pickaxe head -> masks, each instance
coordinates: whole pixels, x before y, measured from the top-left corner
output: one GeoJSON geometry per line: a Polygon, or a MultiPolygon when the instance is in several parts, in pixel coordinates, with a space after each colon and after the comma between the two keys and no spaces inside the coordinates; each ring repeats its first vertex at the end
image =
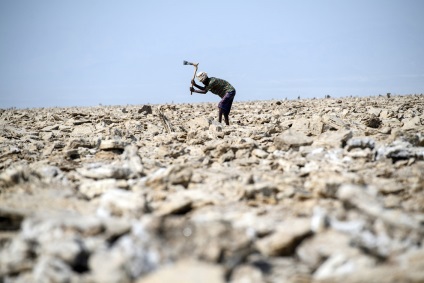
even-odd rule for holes
{"type": "Polygon", "coordinates": [[[198,64],[199,63],[194,63],[186,61],[183,61],[183,65],[190,65],[197,66],[198,64]]]}

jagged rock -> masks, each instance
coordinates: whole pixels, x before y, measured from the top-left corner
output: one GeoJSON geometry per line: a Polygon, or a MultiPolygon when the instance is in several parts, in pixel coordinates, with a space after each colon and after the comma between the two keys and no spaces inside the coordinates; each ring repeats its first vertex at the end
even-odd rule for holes
{"type": "Polygon", "coordinates": [[[264,182],[265,183],[257,183],[250,186],[247,186],[244,188],[243,197],[247,199],[251,199],[264,201],[269,200],[267,201],[273,202],[276,198],[278,191],[278,189],[276,185],[272,183],[268,183],[264,182]]]}
{"type": "Polygon", "coordinates": [[[352,149],[358,148],[365,149],[365,148],[374,149],[375,145],[375,143],[374,139],[366,137],[364,138],[352,138],[347,141],[346,149],[349,151],[352,149]]]}
{"type": "Polygon", "coordinates": [[[126,179],[130,177],[132,173],[131,169],[122,166],[97,163],[94,163],[84,168],[78,168],[76,171],[84,177],[98,180],[99,179],[126,179]]]}
{"type": "Polygon", "coordinates": [[[382,122],[379,118],[373,115],[370,116],[372,117],[369,117],[365,118],[364,124],[368,127],[373,128],[379,128],[382,122]]]}
{"type": "Polygon", "coordinates": [[[368,112],[368,113],[377,117],[380,116],[383,110],[384,109],[379,108],[371,107],[367,110],[368,112]]]}
{"type": "Polygon", "coordinates": [[[269,154],[265,151],[261,149],[253,149],[252,154],[252,155],[257,157],[263,159],[267,158],[269,154]]]}
{"type": "Polygon", "coordinates": [[[75,120],[73,124],[76,125],[73,129],[71,133],[70,133],[72,137],[84,137],[91,136],[95,130],[95,128],[91,125],[83,124],[77,121],[75,123],[75,120]]]}
{"type": "Polygon", "coordinates": [[[54,130],[58,130],[60,126],[61,125],[56,125],[58,124],[51,126],[44,127],[46,128],[41,129],[41,131],[48,132],[50,132],[54,130]]]}
{"type": "Polygon", "coordinates": [[[321,117],[315,115],[312,119],[308,119],[304,118],[294,120],[294,121],[291,127],[291,130],[301,132],[307,135],[311,135],[316,136],[320,135],[323,132],[324,128],[324,124],[321,120],[321,117]]]}
{"type": "Polygon", "coordinates": [[[372,268],[375,263],[372,259],[364,256],[351,258],[343,254],[336,254],[331,256],[314,272],[314,276],[313,278],[319,282],[328,282],[334,278],[338,278],[347,277],[357,273],[361,273],[362,270],[372,268]]]}
{"type": "Polygon", "coordinates": [[[3,188],[9,186],[15,185],[27,181],[29,177],[29,168],[26,166],[18,166],[15,168],[9,168],[0,174],[0,188],[3,188]]]}
{"type": "Polygon", "coordinates": [[[329,258],[333,255],[342,254],[346,256],[352,258],[360,255],[360,251],[350,246],[350,240],[349,236],[344,234],[340,232],[329,230],[318,234],[314,237],[307,239],[301,243],[301,245],[297,248],[296,253],[299,258],[311,268],[315,270],[328,258],[329,258]]]}
{"type": "Polygon", "coordinates": [[[304,185],[307,190],[312,192],[316,195],[320,197],[324,197],[333,198],[337,195],[339,188],[343,185],[347,183],[358,183],[362,180],[358,180],[355,175],[347,173],[342,174],[333,172],[328,172],[321,170],[317,170],[316,172],[312,173],[306,181],[304,185]]]}
{"type": "Polygon", "coordinates": [[[310,221],[306,220],[298,219],[298,220],[287,222],[289,223],[283,223],[279,225],[278,230],[269,236],[268,236],[256,242],[258,250],[264,255],[269,256],[287,256],[292,254],[303,239],[310,235],[311,231],[310,221]]]}
{"type": "Polygon", "coordinates": [[[121,158],[123,161],[125,165],[127,165],[132,172],[133,174],[137,174],[139,176],[143,176],[144,174],[144,167],[142,163],[142,160],[138,153],[138,149],[137,147],[133,145],[128,145],[130,146],[125,147],[124,153],[123,153],[121,158]]]}
{"type": "Polygon", "coordinates": [[[289,130],[278,136],[276,137],[274,141],[275,146],[279,149],[299,148],[301,146],[305,146],[310,145],[313,143],[313,139],[312,139],[304,134],[300,133],[289,130]]]}
{"type": "Polygon", "coordinates": [[[79,147],[92,148],[98,147],[100,141],[94,140],[90,140],[82,138],[75,138],[70,141],[69,142],[67,146],[70,149],[75,149],[79,147]]]}
{"type": "Polygon", "coordinates": [[[159,208],[156,209],[158,215],[165,216],[163,215],[178,214],[182,214],[187,212],[191,210],[192,206],[192,202],[190,199],[177,195],[178,196],[174,197],[167,201],[162,203],[159,208]]]}
{"type": "Polygon", "coordinates": [[[408,130],[417,129],[415,128],[420,127],[422,130],[423,123],[421,122],[421,118],[418,116],[415,117],[410,119],[405,120],[401,121],[403,122],[403,126],[402,129],[404,130],[408,130]]]}
{"type": "Polygon", "coordinates": [[[225,283],[224,270],[221,266],[215,264],[211,264],[193,261],[179,261],[177,263],[165,266],[151,274],[143,278],[138,279],[135,283],[151,283],[172,282],[176,282],[195,283],[199,282],[212,283],[225,283]]]}
{"type": "Polygon", "coordinates": [[[134,217],[139,217],[143,215],[146,211],[146,205],[145,201],[144,196],[133,192],[120,189],[112,189],[102,194],[99,200],[99,206],[97,210],[97,215],[104,217],[125,217],[129,218],[134,217]]]}
{"type": "Polygon", "coordinates": [[[124,180],[118,180],[110,178],[108,179],[86,181],[81,184],[78,189],[81,194],[90,199],[100,196],[105,193],[114,189],[119,188],[124,188],[122,189],[128,188],[128,183],[124,180]]]}
{"type": "Polygon", "coordinates": [[[185,166],[178,165],[174,165],[167,168],[161,168],[152,174],[146,177],[145,182],[146,186],[148,186],[154,189],[159,189],[159,190],[168,188],[168,186],[173,185],[181,185],[187,187],[190,182],[193,173],[192,168],[185,166]]]}
{"type": "Polygon", "coordinates": [[[406,160],[413,159],[424,160],[424,147],[414,147],[408,142],[396,141],[394,143],[386,147],[387,146],[378,147],[376,159],[387,158],[392,159],[393,163],[400,160],[406,160]]]}
{"type": "Polygon", "coordinates": [[[127,145],[127,142],[123,141],[115,140],[102,140],[100,143],[99,149],[104,150],[111,150],[115,149],[120,150],[124,150],[127,145]]]}
{"type": "Polygon", "coordinates": [[[153,113],[152,108],[150,105],[144,105],[143,107],[138,110],[139,115],[141,113],[147,114],[145,115],[151,114],[153,113]]]}
{"type": "Polygon", "coordinates": [[[313,142],[313,146],[319,147],[334,148],[340,148],[345,146],[348,140],[352,138],[353,134],[352,131],[348,130],[340,130],[338,131],[331,131],[325,132],[319,136],[313,142]]]}
{"type": "Polygon", "coordinates": [[[55,180],[60,180],[65,178],[65,176],[63,172],[57,166],[43,165],[34,164],[31,169],[32,171],[31,173],[36,176],[43,181],[47,183],[51,183],[55,180]]]}
{"type": "Polygon", "coordinates": [[[30,242],[18,239],[15,238],[8,246],[0,251],[0,273],[3,275],[14,274],[26,272],[30,270],[34,267],[35,263],[33,259],[28,256],[33,252],[30,242]]]}
{"type": "Polygon", "coordinates": [[[323,118],[323,122],[331,128],[334,128],[338,130],[346,130],[350,128],[348,123],[336,115],[324,115],[323,118]]]}
{"type": "Polygon", "coordinates": [[[210,119],[202,117],[197,117],[199,118],[195,118],[187,122],[187,126],[192,129],[196,130],[206,130],[211,126],[212,122],[210,119]]]}
{"type": "Polygon", "coordinates": [[[252,265],[243,265],[236,268],[235,269],[232,274],[230,283],[264,283],[264,277],[260,269],[259,268],[252,265]]]}
{"type": "Polygon", "coordinates": [[[406,214],[399,211],[393,210],[386,210],[378,200],[373,196],[373,192],[363,187],[351,185],[344,185],[338,190],[337,197],[343,201],[355,207],[360,210],[367,215],[375,219],[380,219],[384,222],[396,228],[416,231],[420,233],[424,233],[424,230],[416,219],[406,214]]]}

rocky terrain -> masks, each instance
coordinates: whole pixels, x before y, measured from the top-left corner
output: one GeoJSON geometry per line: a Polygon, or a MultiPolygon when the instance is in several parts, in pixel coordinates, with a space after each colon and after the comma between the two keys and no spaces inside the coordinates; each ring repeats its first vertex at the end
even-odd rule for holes
{"type": "Polygon", "coordinates": [[[134,282],[138,283],[169,282],[245,283],[280,282],[424,282],[424,95],[414,95],[235,102],[229,127],[216,122],[216,103],[26,109],[0,109],[0,282],[134,282]]]}

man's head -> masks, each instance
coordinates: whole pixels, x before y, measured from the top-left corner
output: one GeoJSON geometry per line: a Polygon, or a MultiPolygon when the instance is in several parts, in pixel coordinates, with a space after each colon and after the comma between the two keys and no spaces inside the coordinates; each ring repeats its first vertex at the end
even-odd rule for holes
{"type": "Polygon", "coordinates": [[[200,72],[196,74],[196,78],[197,77],[199,81],[203,83],[208,77],[206,72],[200,72]]]}

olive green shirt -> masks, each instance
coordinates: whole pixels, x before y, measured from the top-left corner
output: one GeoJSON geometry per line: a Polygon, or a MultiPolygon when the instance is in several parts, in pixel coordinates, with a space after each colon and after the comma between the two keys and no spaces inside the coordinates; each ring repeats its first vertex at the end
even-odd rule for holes
{"type": "Polygon", "coordinates": [[[210,77],[209,84],[205,88],[206,91],[210,91],[215,94],[222,98],[224,97],[226,93],[233,91],[235,91],[235,88],[228,82],[222,79],[217,78],[213,77],[210,77]]]}

